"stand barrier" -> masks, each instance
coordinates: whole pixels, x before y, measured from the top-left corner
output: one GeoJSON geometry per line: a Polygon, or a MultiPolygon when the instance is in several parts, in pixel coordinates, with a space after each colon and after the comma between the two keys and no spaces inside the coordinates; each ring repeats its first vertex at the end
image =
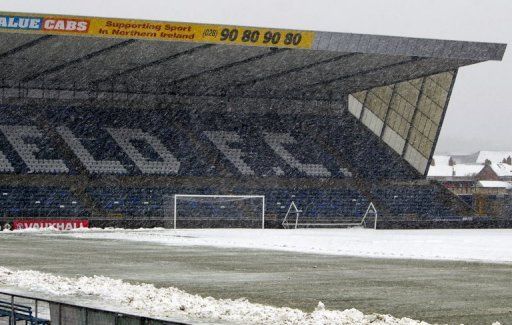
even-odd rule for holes
{"type": "Polygon", "coordinates": [[[85,325],[89,324],[118,325],[187,325],[187,323],[181,322],[158,319],[108,310],[101,309],[35,297],[0,291],[0,324],[12,325],[21,323],[35,325],[62,325],[85,325]]]}

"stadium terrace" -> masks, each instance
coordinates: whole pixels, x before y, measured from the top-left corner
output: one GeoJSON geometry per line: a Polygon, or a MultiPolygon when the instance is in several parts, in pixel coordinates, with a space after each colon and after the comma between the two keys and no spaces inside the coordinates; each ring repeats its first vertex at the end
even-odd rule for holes
{"type": "Polygon", "coordinates": [[[92,226],[261,227],[280,227],[292,202],[302,211],[300,223],[324,225],[360,222],[371,201],[380,214],[379,227],[454,226],[454,220],[461,226],[498,222],[491,216],[482,216],[434,180],[426,179],[459,68],[491,60],[501,60],[507,46],[503,44],[233,26],[192,24],[91,17],[72,17],[0,13],[0,225],[26,220],[85,220],[92,226]],[[86,28],[43,29],[43,20],[70,22],[73,28],[81,21],[86,28]],[[175,194],[190,194],[176,206],[175,194]]]}

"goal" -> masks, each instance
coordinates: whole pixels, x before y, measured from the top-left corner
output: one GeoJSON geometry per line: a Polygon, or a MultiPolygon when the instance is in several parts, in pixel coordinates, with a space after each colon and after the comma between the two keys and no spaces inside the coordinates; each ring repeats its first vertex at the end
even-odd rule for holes
{"type": "Polygon", "coordinates": [[[377,229],[378,212],[373,203],[374,202],[370,202],[361,220],[357,222],[314,222],[310,220],[306,219],[301,219],[301,214],[304,212],[298,208],[294,201],[292,201],[283,220],[282,224],[283,228],[288,229],[292,228],[296,229],[300,227],[330,227],[345,228],[360,227],[367,228],[367,221],[371,218],[373,218],[373,229],[377,229]]]}
{"type": "Polygon", "coordinates": [[[187,227],[188,228],[208,228],[212,227],[229,228],[265,228],[265,195],[211,195],[189,194],[175,194],[173,197],[173,225],[174,229],[187,227]]]}

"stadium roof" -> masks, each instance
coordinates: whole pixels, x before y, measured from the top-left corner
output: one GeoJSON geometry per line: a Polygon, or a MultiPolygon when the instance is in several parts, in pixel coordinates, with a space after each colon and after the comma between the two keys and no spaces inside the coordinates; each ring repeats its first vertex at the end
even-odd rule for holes
{"type": "Polygon", "coordinates": [[[277,29],[128,20],[105,18],[50,16],[37,14],[0,13],[0,59],[2,88],[17,87],[70,90],[106,90],[135,93],[280,98],[336,99],[352,92],[450,70],[478,62],[502,59],[506,45],[501,44],[340,33],[282,30],[277,29]]]}

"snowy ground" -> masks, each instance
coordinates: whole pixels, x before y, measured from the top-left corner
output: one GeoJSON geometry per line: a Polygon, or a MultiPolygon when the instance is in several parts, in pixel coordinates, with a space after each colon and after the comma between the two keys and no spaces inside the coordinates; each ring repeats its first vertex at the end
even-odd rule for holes
{"type": "MultiPolygon", "coordinates": [[[[13,243],[9,238],[22,240],[26,235],[35,240],[47,238],[52,242],[61,239],[71,240],[84,239],[100,242],[122,243],[128,241],[138,245],[160,244],[181,247],[204,246],[243,249],[258,249],[308,253],[312,256],[331,255],[366,257],[408,259],[474,261],[502,264],[503,268],[512,263],[512,230],[401,230],[337,229],[262,230],[258,229],[213,229],[197,230],[139,229],[134,230],[116,229],[82,229],[64,232],[48,229],[43,230],[29,229],[20,231],[0,233],[0,237],[5,237],[5,243],[13,243]]],[[[306,312],[298,309],[257,304],[244,299],[234,300],[195,295],[170,286],[156,287],[151,284],[128,282],[118,279],[119,275],[110,273],[112,277],[98,276],[81,276],[83,272],[73,273],[78,275],[61,275],[25,270],[26,266],[5,268],[0,261],[0,288],[15,288],[62,298],[68,301],[79,301],[85,297],[89,297],[105,305],[120,308],[127,312],[162,318],[172,317],[182,319],[200,320],[205,323],[264,324],[425,324],[428,323],[378,314],[366,315],[356,309],[338,310],[326,310],[321,303],[314,312],[306,312]]],[[[426,276],[442,277],[443,271],[434,268],[435,274],[426,276]]],[[[499,317],[494,317],[482,323],[489,324],[499,317]]],[[[324,300],[325,294],[313,301],[324,300]]],[[[353,305],[348,305],[339,309],[349,308],[353,305]]],[[[380,312],[390,311],[386,308],[380,312]]],[[[463,278],[455,280],[460,282],[463,278]]]]}
{"type": "Polygon", "coordinates": [[[173,287],[163,288],[157,288],[150,284],[132,284],[102,276],[71,278],[53,275],[35,271],[16,271],[0,267],[0,285],[6,285],[45,294],[50,294],[57,297],[84,296],[92,297],[109,304],[119,305],[133,311],[156,317],[178,317],[182,318],[191,317],[195,319],[227,322],[235,324],[340,324],[373,324],[377,325],[392,324],[410,325],[417,324],[428,325],[427,323],[405,318],[398,319],[388,315],[366,315],[355,309],[350,309],[342,311],[334,311],[326,310],[320,301],[315,311],[311,313],[306,313],[297,309],[287,308],[280,308],[252,303],[244,299],[235,300],[225,299],[217,299],[190,294],[173,287]]]}
{"type": "MultiPolygon", "coordinates": [[[[127,230],[121,229],[86,229],[65,233],[65,235],[77,238],[124,240],[156,243],[179,246],[208,246],[230,248],[265,249],[321,254],[380,258],[421,259],[434,260],[474,261],[494,263],[512,263],[512,229],[497,230],[485,229],[475,229],[453,230],[449,229],[427,230],[382,230],[358,229],[301,229],[291,230],[269,229],[196,229],[184,230],[150,229],[127,230]]],[[[50,236],[56,232],[47,232],[50,236]]]]}

